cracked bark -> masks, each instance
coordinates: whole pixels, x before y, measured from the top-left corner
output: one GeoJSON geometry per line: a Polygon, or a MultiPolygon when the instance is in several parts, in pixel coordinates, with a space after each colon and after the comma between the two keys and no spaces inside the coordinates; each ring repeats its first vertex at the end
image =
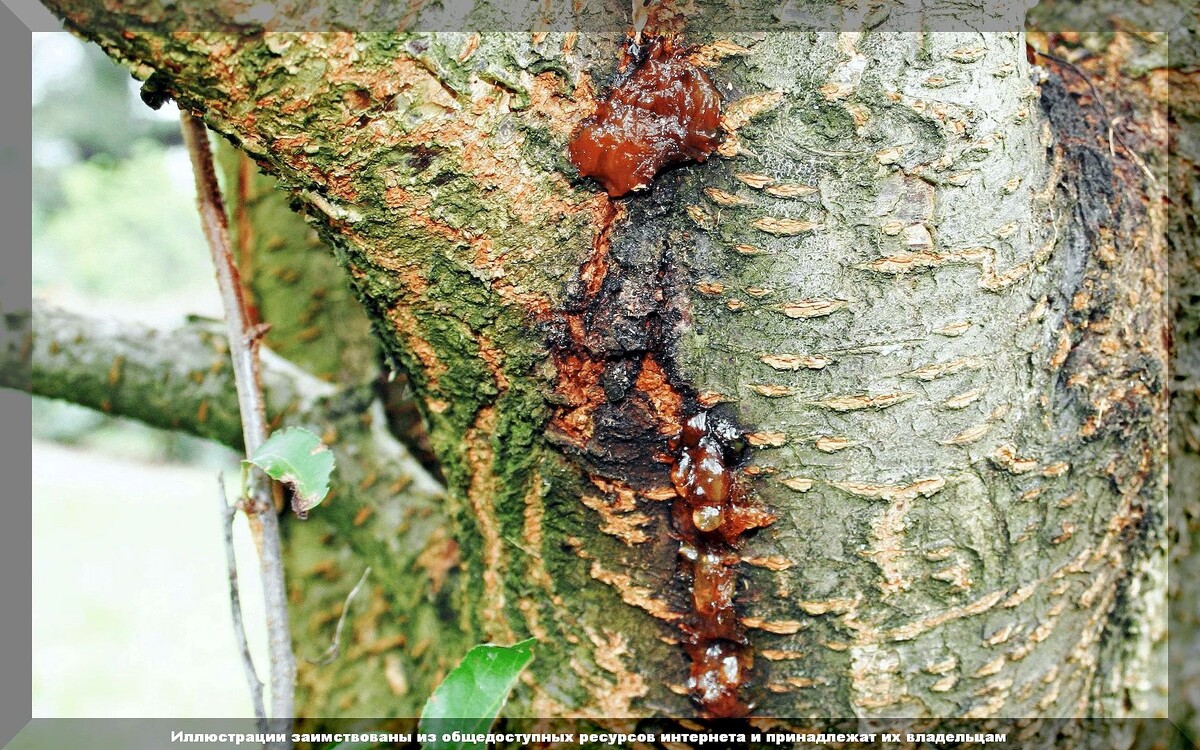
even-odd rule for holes
{"type": "MultiPolygon", "coordinates": [[[[618,212],[567,164],[564,143],[615,69],[619,39],[571,34],[269,35],[229,16],[225,32],[170,34],[180,9],[54,1],[49,6],[143,77],[160,70],[174,95],[270,170],[302,205],[352,277],[385,352],[407,369],[430,426],[431,444],[447,480],[446,534],[462,556],[450,596],[464,640],[540,638],[541,652],[510,710],[525,715],[688,715],[685,654],[671,639],[688,596],[675,579],[677,544],[668,536],[668,464],[653,460],[669,438],[657,429],[681,386],[749,428],[751,486],[780,520],[748,541],[737,602],[757,654],[753,695],[760,715],[867,716],[1127,715],[1159,710],[1151,646],[1162,640],[1161,613],[1146,605],[1163,591],[1165,395],[1164,225],[1155,185],[1127,154],[1108,150],[1107,131],[1076,82],[1055,76],[1038,92],[1018,34],[713,34],[690,29],[725,96],[726,146],[705,165],[670,170],[618,212]],[[589,288],[605,289],[606,308],[577,308],[589,288]]],[[[1165,124],[1152,119],[1120,132],[1149,153],[1163,146],[1165,124]]],[[[410,644],[409,652],[441,661],[459,642],[410,644]]],[[[310,696],[308,713],[357,712],[310,696]]]]}

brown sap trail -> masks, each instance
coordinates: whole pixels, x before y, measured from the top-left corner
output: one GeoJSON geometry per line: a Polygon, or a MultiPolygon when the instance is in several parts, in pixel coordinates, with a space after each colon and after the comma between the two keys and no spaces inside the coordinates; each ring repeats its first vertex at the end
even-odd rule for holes
{"type": "Polygon", "coordinates": [[[753,666],[753,654],[733,602],[737,586],[738,543],[744,532],[771,524],[776,517],[750,499],[740,477],[730,468],[740,436],[730,425],[720,423],[705,410],[691,416],[672,445],[675,461],[670,475],[678,496],[672,507],[674,528],[681,541],[680,554],[692,575],[693,612],[684,626],[684,644],[692,663],[688,688],[691,696],[710,718],[744,717],[751,709],[739,693],[753,666]]]}
{"type": "Polygon", "coordinates": [[[649,186],[655,175],[668,164],[689,161],[703,162],[720,145],[720,95],[713,83],[702,70],[684,58],[683,51],[663,37],[649,37],[645,47],[637,47],[631,42],[638,64],[619,84],[598,101],[596,112],[582,123],[568,145],[569,158],[582,175],[597,179],[612,198],[649,186]]]}
{"type": "MultiPolygon", "coordinates": [[[[672,465],[670,474],[677,496],[672,505],[673,534],[680,542],[681,565],[691,580],[691,611],[682,624],[682,643],[691,660],[688,692],[704,714],[711,718],[744,717],[753,709],[740,693],[753,667],[753,653],[734,605],[740,539],[747,531],[771,524],[775,516],[750,500],[739,474],[732,467],[739,454],[740,432],[704,410],[692,414],[670,442],[672,465]]],[[[613,199],[649,186],[657,173],[669,164],[706,160],[722,142],[720,94],[706,73],[686,59],[686,51],[665,37],[647,35],[643,46],[636,35],[630,39],[618,84],[598,100],[595,113],[581,123],[568,145],[568,157],[583,176],[596,178],[613,199]]],[[[587,295],[596,298],[606,277],[608,233],[597,242],[596,264],[589,263],[581,277],[588,282],[587,295]]],[[[573,340],[583,340],[583,319],[573,340]]],[[[580,440],[588,436],[577,430],[580,440]]]]}

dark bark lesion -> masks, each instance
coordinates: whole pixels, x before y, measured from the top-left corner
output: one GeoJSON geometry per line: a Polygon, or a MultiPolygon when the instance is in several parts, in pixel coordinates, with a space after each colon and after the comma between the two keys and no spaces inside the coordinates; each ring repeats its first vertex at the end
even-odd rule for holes
{"type": "Polygon", "coordinates": [[[1195,656],[1200,638],[1200,598],[1194,585],[1200,563],[1200,439],[1200,273],[1200,195],[1195,188],[1200,182],[1200,150],[1193,134],[1200,131],[1200,57],[1194,47],[1196,21],[1193,13],[1171,39],[1170,104],[1168,126],[1170,130],[1168,230],[1167,239],[1170,256],[1170,295],[1172,334],[1169,477],[1170,496],[1170,596],[1169,716],[1195,740],[1200,736],[1200,713],[1198,709],[1200,674],[1195,656]]]}
{"type": "MultiPolygon", "coordinates": [[[[1145,598],[1161,595],[1166,537],[1165,500],[1168,391],[1168,322],[1164,314],[1167,278],[1163,199],[1166,144],[1161,131],[1138,125],[1158,116],[1159,103],[1140,77],[1109,79],[1064,61],[1070,50],[1056,49],[1038,58],[1048,70],[1041,97],[1061,160],[1059,190],[1068,218],[1060,224],[1063,270],[1047,318],[1051,339],[1059,344],[1050,365],[1058,370],[1051,406],[1076,471],[1089,461],[1089,473],[1105,477],[1121,500],[1111,523],[1120,524],[1124,563],[1113,584],[1115,593],[1103,627],[1099,676],[1158,668],[1146,649],[1161,649],[1161,623],[1152,622],[1160,608],[1145,598]]],[[[1137,712],[1161,701],[1157,694],[1129,689],[1114,697],[1100,678],[1092,684],[1091,711],[1106,714],[1137,712]]],[[[1129,43],[1116,39],[1112,54],[1120,56],[1129,43]]]]}

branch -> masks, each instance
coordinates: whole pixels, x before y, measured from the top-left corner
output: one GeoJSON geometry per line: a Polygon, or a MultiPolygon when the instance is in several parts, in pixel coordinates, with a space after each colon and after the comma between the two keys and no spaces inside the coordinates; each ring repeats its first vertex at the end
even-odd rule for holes
{"type": "Polygon", "coordinates": [[[228,504],[225,486],[222,475],[218,473],[223,534],[230,592],[230,600],[234,632],[250,692],[259,731],[267,733],[266,715],[263,700],[263,685],[254,666],[243,621],[238,581],[236,560],[233,542],[233,523],[236,513],[236,507],[228,504]]]}
{"type": "Polygon", "coordinates": [[[349,609],[351,604],[365,583],[371,571],[371,567],[369,565],[347,596],[343,605],[341,614],[337,622],[332,643],[320,659],[306,659],[311,663],[322,667],[331,663],[340,656],[340,645],[341,637],[349,609]]]}
{"type": "MultiPolygon", "coordinates": [[[[383,407],[370,386],[339,391],[264,348],[261,352],[265,393],[273,427],[302,426],[322,436],[338,460],[330,497],[289,536],[288,570],[302,576],[309,574],[314,549],[354,567],[369,563],[374,581],[386,581],[391,614],[386,636],[404,636],[410,644],[437,637],[444,642],[460,636],[450,623],[457,622],[458,603],[451,599],[461,568],[449,568],[433,589],[427,561],[437,554],[452,554],[445,531],[449,523],[444,489],[389,430],[383,407]]],[[[0,373],[32,372],[33,392],[96,408],[99,400],[111,402],[110,414],[137,418],[156,426],[170,428],[172,417],[152,411],[157,403],[182,419],[178,428],[238,446],[241,441],[231,369],[221,354],[227,350],[224,336],[211,321],[192,321],[169,331],[68,313],[42,301],[33,303],[31,338],[21,320],[0,331],[0,359],[0,373]],[[120,376],[110,388],[109,373],[115,356],[124,357],[120,376]],[[203,402],[213,404],[205,422],[194,419],[203,402]],[[229,416],[218,430],[219,405],[229,416]]],[[[319,655],[329,646],[327,620],[313,620],[314,613],[345,605],[346,590],[304,578],[305,600],[290,609],[299,652],[319,655]]],[[[414,715],[440,676],[436,661],[405,661],[411,693],[394,697],[400,715],[414,715]]],[[[323,666],[300,664],[300,681],[334,682],[355,673],[364,666],[358,656],[323,666]]],[[[368,580],[358,597],[372,590],[368,580]]]]}
{"type": "MultiPolygon", "coordinates": [[[[210,249],[220,291],[227,326],[246,455],[251,457],[267,439],[266,410],[263,396],[257,352],[261,330],[251,329],[229,240],[226,214],[216,177],[206,127],[184,110],[180,110],[183,134],[193,165],[201,223],[210,249]]],[[[270,486],[263,473],[251,468],[247,488],[250,504],[244,509],[260,523],[259,559],[267,618],[271,693],[272,697],[271,731],[289,734],[293,725],[296,667],[289,621],[287,595],[278,517],[270,495],[270,486]]],[[[289,739],[279,746],[292,747],[289,739]]]]}
{"type": "Polygon", "coordinates": [[[29,358],[33,344],[31,326],[31,313],[27,311],[4,313],[2,320],[3,325],[0,329],[0,387],[29,391],[31,386],[30,377],[29,358]]]}
{"type": "Polygon", "coordinates": [[[244,442],[247,455],[253,454],[267,438],[266,410],[262,396],[259,361],[257,355],[259,332],[251,323],[247,314],[242,288],[230,246],[226,214],[214,169],[205,125],[183,110],[181,116],[184,139],[192,158],[202,227],[211,253],[226,321],[244,442]]]}
{"type": "MultiPolygon", "coordinates": [[[[6,316],[0,334],[0,387],[29,391],[38,396],[62,400],[160,428],[174,430],[216,441],[234,449],[243,448],[226,338],[212,322],[195,320],[173,329],[159,329],[136,323],[101,319],[70,312],[36,299],[30,314],[6,316]]],[[[406,494],[427,498],[441,497],[445,490],[386,428],[380,405],[368,389],[358,388],[343,392],[261,347],[262,378],[271,426],[300,425],[320,434],[333,425],[339,437],[330,443],[339,467],[332,478],[336,491],[345,492],[353,485],[351,477],[373,474],[411,477],[406,494]],[[357,418],[365,411],[372,414],[370,421],[357,418]]]]}
{"type": "MultiPolygon", "coordinates": [[[[0,347],[0,386],[29,391],[35,395],[64,400],[113,415],[135,419],[153,427],[175,430],[215,441],[237,450],[244,448],[226,337],[215,323],[195,320],[177,328],[164,330],[130,322],[102,319],[74,313],[36,299],[28,316],[6,316],[4,346],[0,347]]],[[[336,388],[306,373],[265,348],[260,351],[266,408],[274,423],[284,418],[317,418],[320,401],[333,397],[336,388]]]]}

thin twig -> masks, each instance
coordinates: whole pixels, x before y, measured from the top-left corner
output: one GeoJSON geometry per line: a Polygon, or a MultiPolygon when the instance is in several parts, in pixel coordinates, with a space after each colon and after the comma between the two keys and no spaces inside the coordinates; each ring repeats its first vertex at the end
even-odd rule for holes
{"type": "MultiPolygon", "coordinates": [[[[257,352],[261,330],[251,328],[243,298],[238,272],[231,250],[224,204],[217,181],[205,125],[181,109],[182,132],[193,164],[201,223],[211,252],[226,320],[246,453],[250,457],[268,437],[257,352]]],[[[260,568],[263,585],[267,621],[271,695],[271,732],[290,736],[294,717],[295,661],[290,634],[279,525],[266,476],[252,466],[247,489],[249,503],[245,512],[254,514],[261,527],[260,568]]]]}
{"type": "Polygon", "coordinates": [[[332,643],[319,660],[306,659],[309,663],[319,666],[325,666],[333,662],[340,654],[340,639],[350,605],[364,584],[372,568],[368,566],[357,583],[348,594],[343,605],[343,609],[336,626],[332,643]]]}
{"type": "Polygon", "coordinates": [[[230,594],[230,600],[235,638],[241,654],[242,663],[251,695],[258,731],[268,732],[263,698],[263,685],[254,666],[244,626],[239,590],[235,551],[233,544],[233,523],[236,513],[236,506],[229,505],[222,474],[218,473],[217,478],[220,491],[220,502],[225,550],[227,563],[230,594]]]}
{"type": "Polygon", "coordinates": [[[231,356],[236,380],[246,453],[251,456],[266,439],[267,429],[264,404],[261,394],[256,338],[251,335],[252,326],[247,313],[238,271],[231,249],[224,203],[216,176],[206,130],[202,123],[184,110],[181,114],[184,138],[190,154],[196,182],[198,204],[202,226],[211,253],[228,329],[231,356]]]}

